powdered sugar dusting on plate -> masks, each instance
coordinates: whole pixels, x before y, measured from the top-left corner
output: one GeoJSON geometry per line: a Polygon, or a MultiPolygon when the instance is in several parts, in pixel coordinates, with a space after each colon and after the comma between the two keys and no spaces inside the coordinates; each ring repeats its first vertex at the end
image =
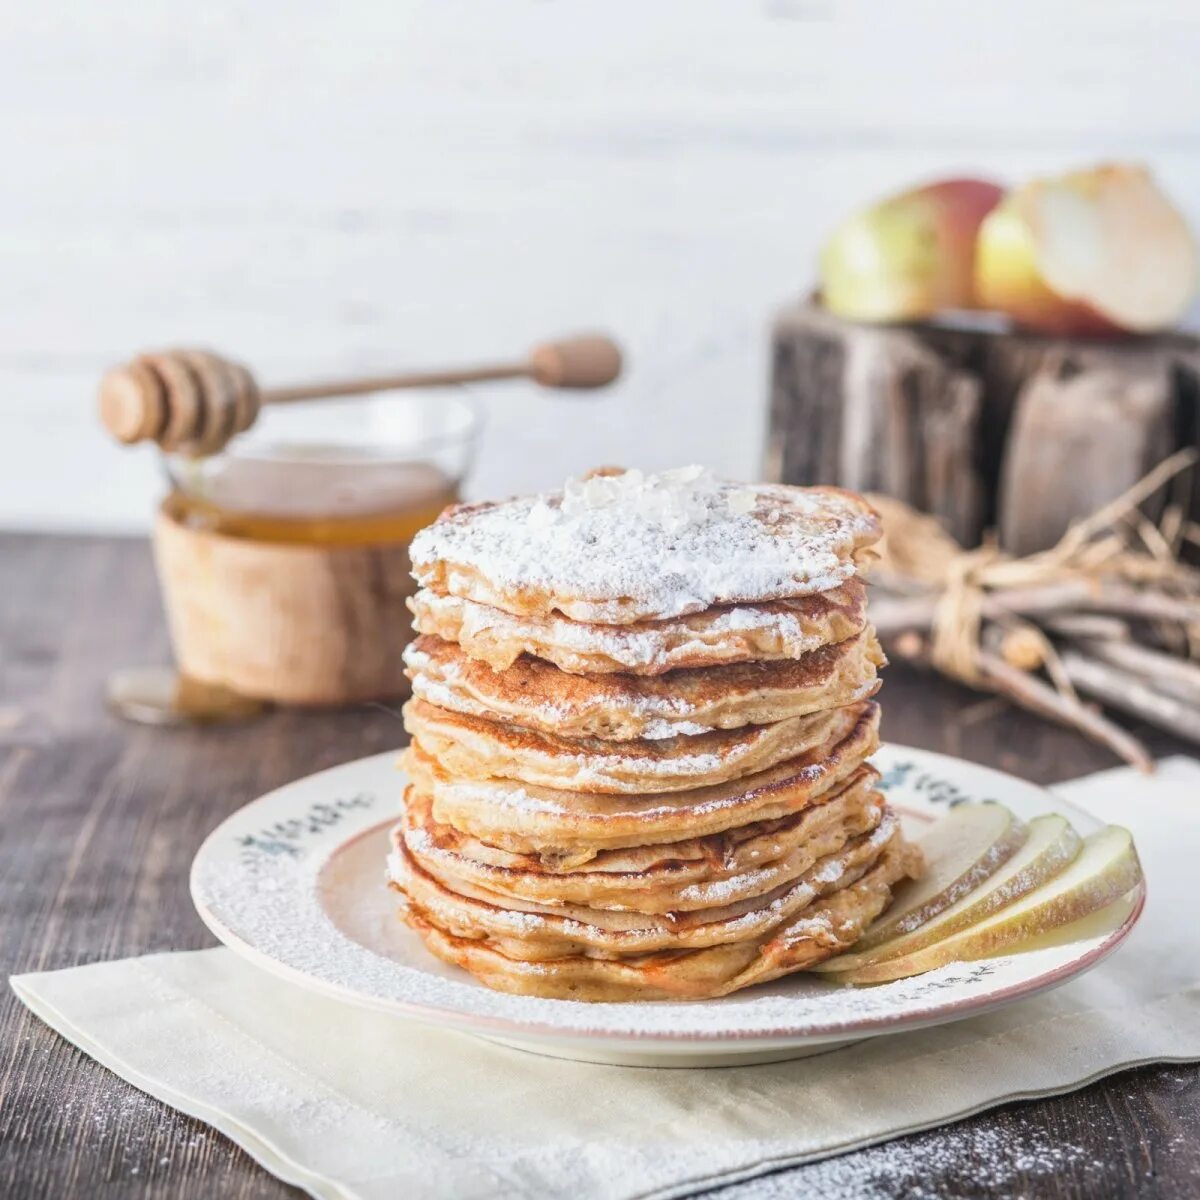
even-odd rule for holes
{"type": "MultiPolygon", "coordinates": [[[[205,842],[193,866],[192,891],[202,916],[218,936],[255,961],[299,982],[345,999],[483,1033],[644,1040],[651,1043],[784,1037],[811,1040],[850,1037],[967,1013],[1040,988],[1087,967],[1128,928],[1078,944],[970,963],[954,963],[912,979],[859,989],[800,974],[716,1001],[598,1004],[527,997],[492,991],[463,973],[435,962],[397,916],[396,896],[385,885],[383,866],[405,781],[391,753],[349,764],[293,783],[237,811],[205,842]],[[354,937],[343,923],[345,913],[357,914],[354,937]]],[[[930,814],[941,810],[918,785],[923,778],[978,796],[994,795],[1025,817],[1070,806],[1001,774],[925,752],[884,750],[878,765],[893,777],[888,799],[930,814]]],[[[1083,833],[1097,828],[1094,819],[1074,811],[1071,819],[1083,833]]]]}
{"type": "Polygon", "coordinates": [[[419,533],[410,547],[415,577],[427,586],[440,571],[445,590],[504,607],[525,602],[531,593],[542,593],[546,607],[557,607],[580,619],[627,621],[681,615],[724,603],[799,595],[829,590],[855,574],[853,551],[878,537],[877,521],[861,500],[836,491],[771,485],[748,486],[717,479],[700,467],[650,474],[634,471],[567,482],[562,491],[490,505],[459,506],[419,533]]]}
{"type": "MultiPolygon", "coordinates": [[[[261,955],[350,998],[385,1000],[404,1006],[435,1009],[450,1017],[457,1013],[526,1026],[546,1023],[564,1032],[603,1029],[634,1037],[677,1034],[681,1031],[716,1035],[734,1025],[767,1030],[815,1021],[840,1026],[902,1010],[912,997],[926,994],[931,983],[959,978],[979,965],[960,964],[911,980],[869,989],[854,989],[805,976],[751,992],[746,998],[686,1003],[598,1004],[512,995],[491,990],[461,974],[435,964],[414,938],[411,963],[381,954],[351,939],[331,918],[325,900],[329,864],[321,854],[299,860],[272,860],[266,869],[248,869],[227,860],[222,866],[199,859],[193,885],[203,915],[213,914],[220,926],[261,955]]],[[[386,912],[400,934],[399,898],[386,885],[389,821],[373,830],[362,851],[372,846],[376,867],[367,877],[359,870],[338,875],[340,888],[356,887],[363,895],[361,903],[386,912]]],[[[354,902],[344,893],[338,903],[354,902]]]]}
{"type": "MultiPolygon", "coordinates": [[[[805,976],[722,1001],[684,1003],[598,1004],[512,995],[495,991],[431,961],[426,950],[413,939],[410,962],[383,955],[349,938],[331,919],[322,900],[323,860],[276,863],[267,874],[248,875],[244,870],[202,870],[197,882],[203,911],[215,911],[238,940],[252,946],[256,952],[349,998],[389,1001],[404,1007],[435,1009],[452,1020],[455,1014],[527,1027],[545,1024],[563,1032],[601,1030],[633,1037],[719,1034],[733,1027],[765,1030],[800,1027],[809,1022],[845,1027],[863,1019],[902,1013],[915,997],[927,995],[930,986],[961,978],[979,965],[956,964],[919,978],[869,989],[854,989],[805,976]]],[[[370,904],[388,910],[400,934],[399,898],[386,887],[385,868],[389,827],[385,823],[372,836],[378,868],[366,879],[357,871],[359,889],[375,894],[370,904]]]]}

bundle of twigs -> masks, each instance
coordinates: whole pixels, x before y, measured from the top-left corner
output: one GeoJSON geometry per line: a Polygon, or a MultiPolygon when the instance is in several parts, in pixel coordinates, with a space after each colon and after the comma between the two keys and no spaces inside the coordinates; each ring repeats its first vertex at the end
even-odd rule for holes
{"type": "Polygon", "coordinates": [[[1006,554],[991,543],[966,551],[933,519],[885,496],[870,497],[883,517],[885,535],[873,580],[872,617],[893,656],[925,663],[971,686],[1003,694],[1022,706],[1082,731],[1141,769],[1152,770],[1153,760],[1141,741],[1106,716],[1104,707],[1121,711],[1200,743],[1200,570],[1181,561],[1186,542],[1200,543],[1200,528],[1187,520],[1181,506],[1169,503],[1156,524],[1139,507],[1176,476],[1196,466],[1198,453],[1188,448],[1168,458],[1125,494],[1070,528],[1054,548],[1019,559],[1006,554]]]}

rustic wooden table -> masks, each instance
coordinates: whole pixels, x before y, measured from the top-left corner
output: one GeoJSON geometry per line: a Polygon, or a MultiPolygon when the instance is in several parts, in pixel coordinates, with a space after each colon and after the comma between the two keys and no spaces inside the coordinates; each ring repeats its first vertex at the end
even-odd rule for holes
{"type": "MultiPolygon", "coordinates": [[[[168,651],[147,545],[138,540],[0,534],[0,968],[5,974],[213,943],[187,898],[187,866],[204,835],[239,804],[298,776],[401,743],[398,717],[378,707],[337,714],[275,713],[248,726],[160,731],[122,724],[103,710],[103,679],[116,666],[167,661],[168,651]]],[[[759,1187],[761,1194],[886,1197],[1192,1197],[1200,1193],[1200,1069],[1173,1067],[1133,1070],[1062,1098],[1009,1106],[925,1135],[786,1173],[759,1187]]],[[[5,988],[0,1003],[0,1196],[21,1200],[43,1197],[279,1197],[299,1194],[274,1180],[227,1140],[121,1082],[31,1017],[5,988]]],[[[1106,755],[1068,734],[986,698],[893,667],[886,687],[888,738],[985,762],[1049,783],[1110,765],[1106,755]]],[[[1152,738],[1159,752],[1183,748],[1152,738]]],[[[725,1200],[747,1193],[734,1187],[719,1195],[725,1200]]]]}

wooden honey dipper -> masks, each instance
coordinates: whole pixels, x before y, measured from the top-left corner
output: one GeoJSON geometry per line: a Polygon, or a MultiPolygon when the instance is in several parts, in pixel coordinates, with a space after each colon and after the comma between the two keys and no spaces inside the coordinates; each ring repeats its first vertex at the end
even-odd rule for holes
{"type": "Polygon", "coordinates": [[[203,349],[176,349],[144,354],[104,375],[99,395],[101,423],[121,442],[129,444],[152,439],[163,449],[198,455],[217,453],[234,436],[252,426],[262,406],[407,388],[439,386],[527,377],[548,388],[594,389],[614,381],[621,371],[621,353],[615,342],[602,335],[588,335],[570,337],[536,346],[524,361],[471,367],[353,378],[262,389],[246,367],[203,349]]]}

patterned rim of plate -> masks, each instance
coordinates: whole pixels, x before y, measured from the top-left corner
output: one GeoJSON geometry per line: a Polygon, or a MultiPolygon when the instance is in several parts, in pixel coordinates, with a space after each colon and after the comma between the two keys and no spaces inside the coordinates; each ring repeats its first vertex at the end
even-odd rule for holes
{"type": "MultiPolygon", "coordinates": [[[[610,1039],[681,1044],[793,1041],[818,1042],[909,1029],[977,1014],[1062,984],[1099,963],[1125,939],[1141,914],[1146,897],[1142,884],[1119,927],[1073,944],[947,966],[911,979],[865,988],[848,988],[800,974],[718,1000],[627,1004],[550,1000],[491,991],[459,970],[438,964],[411,934],[412,964],[386,957],[347,935],[329,918],[322,897],[330,892],[324,869],[333,861],[393,825],[404,780],[390,752],[335,767],[284,786],[234,812],[204,841],[192,865],[191,892],[201,918],[222,942],[259,966],[309,988],[345,1001],[467,1031],[560,1039],[610,1039]]],[[[993,769],[922,750],[887,745],[872,759],[884,772],[883,786],[900,812],[928,819],[941,807],[966,799],[999,799],[1025,817],[1051,811],[1063,812],[1083,834],[1100,827],[1097,820],[1044,790],[993,769]]],[[[393,904],[384,886],[381,855],[378,893],[365,893],[365,902],[393,904]]]]}

